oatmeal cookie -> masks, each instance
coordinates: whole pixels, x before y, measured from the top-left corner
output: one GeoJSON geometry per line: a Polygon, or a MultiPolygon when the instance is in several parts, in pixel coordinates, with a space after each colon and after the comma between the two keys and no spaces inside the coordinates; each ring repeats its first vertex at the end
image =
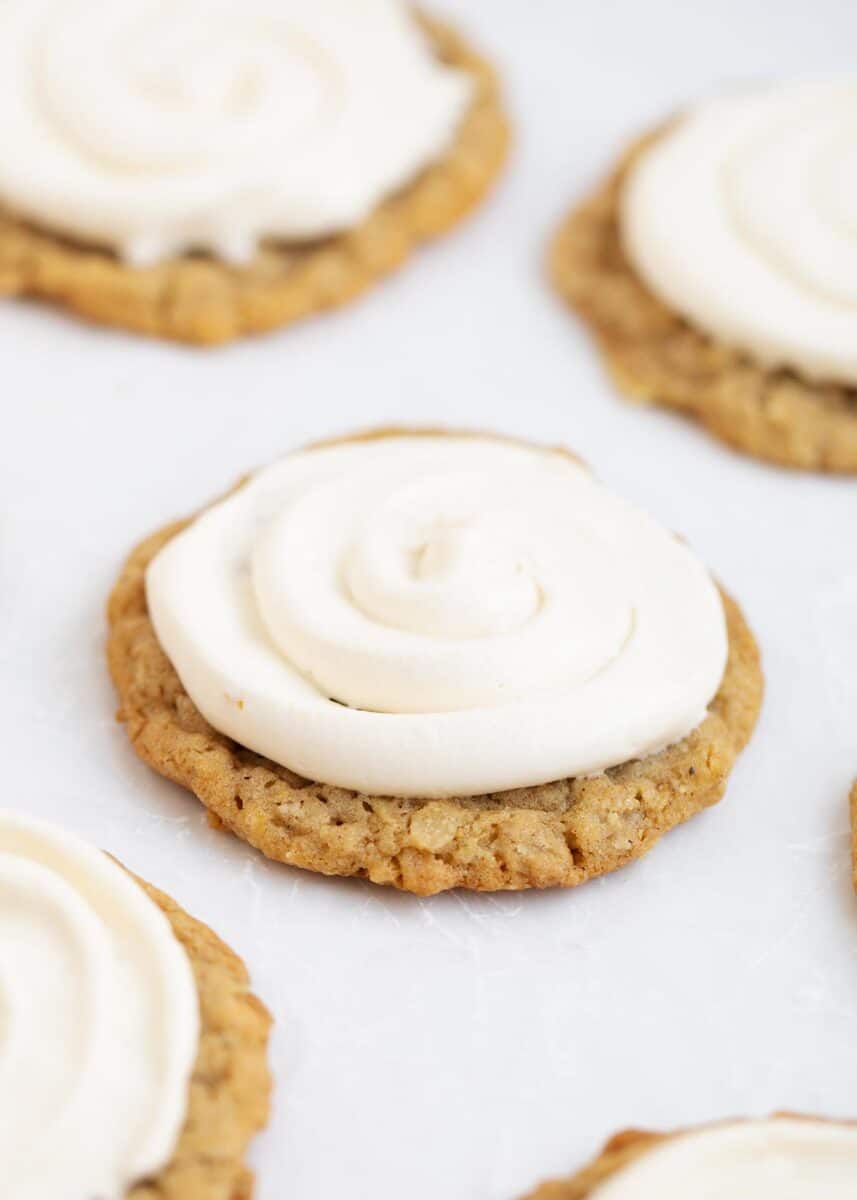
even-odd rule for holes
{"type": "Polygon", "coordinates": [[[126,265],[113,253],[55,235],[0,209],[0,294],[31,296],[58,303],[94,321],[158,337],[209,345],[283,326],[312,313],[343,304],[401,264],[420,243],[449,229],[481,200],[504,164],[510,135],[493,69],[462,38],[444,24],[423,18],[439,59],[469,73],[475,81],[475,94],[455,141],[443,157],[351,231],[304,246],[267,241],[246,268],[203,256],[186,255],[143,270],[126,265]]]}
{"type": "Polygon", "coordinates": [[[846,386],[809,382],[790,370],[769,368],[702,333],[656,298],[637,275],[623,249],[619,225],[619,196],[631,167],[660,134],[653,134],[632,146],[606,181],[565,219],[552,243],[549,256],[550,276],[558,292],[592,329],[613,380],[627,397],[676,409],[699,420],[712,433],[738,449],[785,466],[841,473],[857,473],[857,391],[846,386]]]}
{"type": "Polygon", "coordinates": [[[119,713],[136,753],[154,769],[194,793],[210,811],[212,820],[276,860],[325,874],[363,877],[425,896],[457,887],[481,890],[568,887],[617,868],[645,854],[664,832],[720,799],[736,757],[751,735],[760,707],[763,686],[757,645],[735,601],[723,594],[730,650],[725,674],[705,719],[687,738],[655,755],[622,764],[594,777],[569,778],[535,787],[455,799],[411,799],[363,794],[309,780],[249,750],[210,727],[195,706],[158,641],[146,606],[145,571],[149,562],[188,522],[168,526],[141,543],[128,558],[109,601],[108,660],[121,703],[119,713]]]}
{"type": "Polygon", "coordinates": [[[253,1177],[243,1161],[250,1139],[264,1126],[268,1118],[270,1083],[266,1055],[270,1018],[264,1006],[249,989],[249,979],[243,962],[206,926],[186,913],[171,899],[147,883],[137,881],[167,917],[191,964],[200,1004],[200,1042],[192,1077],[186,1121],[171,1161],[155,1177],[137,1183],[128,1194],[128,1200],[251,1200],[253,1177]]]}
{"type": "MultiPolygon", "coordinates": [[[[580,1170],[567,1178],[548,1181],[527,1195],[523,1200],[586,1200],[612,1176],[659,1145],[682,1133],[704,1132],[705,1126],[697,1129],[680,1130],[673,1133],[658,1133],[634,1129],[625,1130],[618,1133],[609,1140],[598,1155],[580,1170]]],[[[770,1120],[784,1120],[804,1122],[824,1123],[824,1118],[786,1112],[774,1114],[770,1120]]],[[[853,1124],[850,1122],[836,1122],[836,1124],[853,1124]]],[[[706,1128],[717,1129],[716,1124],[706,1128]]],[[[723,1122],[728,1125],[734,1122],[723,1122]]]]}

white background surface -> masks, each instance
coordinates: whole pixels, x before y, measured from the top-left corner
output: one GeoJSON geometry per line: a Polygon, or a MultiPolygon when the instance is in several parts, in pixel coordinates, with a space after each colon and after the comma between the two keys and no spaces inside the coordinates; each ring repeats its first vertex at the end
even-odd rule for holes
{"type": "Polygon", "coordinates": [[[627,137],[689,95],[729,78],[853,64],[857,9],[846,1],[705,3],[541,0],[457,0],[446,5],[505,69],[518,147],[502,186],[485,210],[358,305],[284,333],[215,352],[196,352],[89,329],[37,307],[7,302],[0,312],[3,423],[0,435],[0,702],[4,804],[57,819],[108,848],[212,925],[248,960],[256,987],[278,1018],[271,1058],[277,1081],[274,1119],[255,1149],[259,1200],[328,1200],[345,1195],[386,1200],[510,1200],[545,1175],[570,1170],[610,1132],[629,1123],[660,1126],[784,1107],[857,1116],[857,909],[849,884],[846,787],[857,770],[857,482],[788,474],[734,455],[671,415],[631,408],[613,396],[585,337],[542,285],[543,242],[556,220],[627,137]],[[769,689],[761,725],[720,806],[673,833],[642,863],[570,893],[412,898],[356,882],[331,881],[267,863],[243,844],[209,830],[198,802],[138,764],[113,716],[115,702],[103,664],[104,600],[124,554],[140,536],[220,491],[242,471],[309,438],[383,421],[448,422],[490,427],[574,445],[605,479],[685,535],[741,600],[762,644],[769,689]]]}

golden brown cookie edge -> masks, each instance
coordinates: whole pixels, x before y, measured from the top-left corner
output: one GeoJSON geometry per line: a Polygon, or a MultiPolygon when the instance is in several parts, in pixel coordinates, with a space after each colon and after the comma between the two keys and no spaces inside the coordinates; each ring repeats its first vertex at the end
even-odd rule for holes
{"type": "MultiPolygon", "coordinates": [[[[728,1118],[724,1120],[667,1132],[655,1132],[633,1128],[620,1131],[608,1140],[600,1152],[582,1168],[570,1176],[547,1181],[525,1195],[521,1200],[585,1200],[610,1177],[643,1156],[657,1145],[683,1135],[696,1133],[722,1125],[743,1122],[754,1118],[728,1118]]],[[[857,1122],[822,1117],[788,1111],[780,1111],[772,1115],[771,1120],[785,1119],[811,1122],[853,1125],[857,1122]]]]}
{"type": "Polygon", "coordinates": [[[166,916],[191,965],[199,997],[201,1021],[199,1047],[191,1080],[186,1120],[171,1160],[156,1176],[133,1185],[126,1200],[251,1200],[254,1179],[243,1159],[252,1137],[268,1122],[271,1079],[266,1058],[271,1018],[266,1008],[250,989],[249,975],[242,960],[207,925],[186,913],[176,901],[136,875],[135,880],[166,916]]]}
{"type": "Polygon", "coordinates": [[[549,1180],[543,1183],[527,1194],[521,1200],[586,1200],[596,1188],[617,1172],[645,1154],[649,1149],[675,1135],[658,1133],[628,1128],[612,1136],[598,1154],[578,1171],[568,1177],[549,1180]]]}
{"type": "Polygon", "coordinates": [[[849,795],[849,805],[851,836],[851,846],[852,876],[855,889],[857,891],[857,780],[855,780],[851,788],[849,795]]]}
{"type": "Polygon", "coordinates": [[[548,268],[552,284],[591,329],[613,381],[628,398],[677,410],[698,419],[711,433],[735,448],[781,466],[846,474],[857,472],[857,393],[854,389],[805,381],[792,371],[767,368],[734,349],[710,338],[658,300],[635,272],[623,250],[619,226],[619,198],[624,181],[633,164],[664,132],[661,128],[632,143],[608,177],[564,219],[550,244],[548,268]]]}
{"type": "MultiPolygon", "coordinates": [[[[441,801],[369,796],[306,780],[233,742],[210,727],[190,700],[157,640],[147,609],[143,574],[150,559],[189,522],[179,520],[144,540],[130,555],[108,601],[108,663],[121,703],[120,714],[136,754],[156,770],[194,793],[209,810],[212,819],[275,860],[325,874],[364,877],[424,896],[457,887],[475,890],[512,890],[576,885],[632,861],[648,851],[664,832],[720,799],[736,757],[752,733],[761,704],[763,681],[757,645],[736,602],[722,592],[729,635],[729,659],[722,684],[703,723],[684,740],[659,754],[622,765],[592,779],[570,779],[509,792],[441,801]]],[[[386,429],[355,434],[359,439],[441,431],[386,429]]]]}
{"type": "Polygon", "coordinates": [[[493,67],[449,26],[419,15],[441,59],[473,75],[477,92],[451,149],[413,183],[378,207],[362,224],[340,236],[325,239],[305,249],[267,243],[247,269],[237,268],[214,260],[189,256],[143,270],[127,267],[112,254],[64,239],[0,211],[0,295],[20,295],[53,302],[95,322],[147,335],[210,346],[284,326],[300,318],[345,303],[403,263],[421,243],[450,229],[483,199],[506,161],[510,134],[493,67]]]}

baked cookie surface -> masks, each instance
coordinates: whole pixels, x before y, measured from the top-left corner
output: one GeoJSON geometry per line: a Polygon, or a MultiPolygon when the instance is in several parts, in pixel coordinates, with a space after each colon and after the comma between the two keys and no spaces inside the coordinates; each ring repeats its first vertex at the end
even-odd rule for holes
{"type": "MultiPolygon", "coordinates": [[[[854,1123],[792,1113],[780,1112],[770,1118],[739,1121],[727,1121],[665,1133],[658,1133],[634,1129],[621,1131],[609,1140],[598,1155],[577,1172],[566,1178],[547,1181],[526,1196],[522,1200],[584,1200],[601,1195],[603,1187],[613,1182],[613,1178],[655,1150],[669,1143],[705,1145],[707,1139],[729,1138],[734,1134],[755,1139],[762,1132],[762,1146],[757,1143],[750,1149],[744,1143],[741,1173],[754,1168],[767,1157],[766,1178],[760,1189],[741,1190],[741,1195],[780,1193],[778,1187],[770,1190],[775,1178],[782,1181],[783,1154],[798,1154],[814,1141],[818,1156],[808,1174],[801,1171],[788,1175],[789,1183],[800,1183],[789,1195],[817,1195],[818,1177],[814,1175],[823,1159],[835,1167],[843,1135],[850,1141],[854,1139],[854,1123]],[[776,1132],[779,1140],[776,1151],[764,1154],[764,1138],[776,1132]]],[[[705,1191],[706,1195],[731,1195],[717,1175],[716,1161],[701,1153],[698,1166],[703,1171],[713,1171],[719,1189],[705,1191]]],[[[837,1196],[848,1194],[847,1170],[840,1166],[835,1183],[837,1196]]],[[[634,1185],[635,1173],[631,1171],[628,1180],[617,1181],[622,1195],[635,1195],[639,1192],[634,1185]]],[[[678,1192],[675,1177],[668,1194],[694,1194],[687,1190],[688,1178],[683,1172],[678,1192]]],[[[648,1182],[640,1193],[648,1196],[661,1193],[648,1182]]],[[[606,1190],[612,1197],[615,1188],[607,1186],[606,1190]]]]}
{"type": "Polygon", "coordinates": [[[619,1132],[607,1142],[598,1156],[571,1177],[545,1182],[526,1196],[523,1200],[586,1200],[596,1188],[621,1169],[642,1156],[650,1149],[667,1139],[670,1135],[631,1129],[619,1132]]]}
{"type": "Polygon", "coordinates": [[[149,335],[205,345],[221,343],[243,335],[271,330],[313,313],[345,303],[401,264],[420,243],[450,228],[481,200],[504,164],[510,134],[492,67],[448,26],[423,18],[438,59],[467,72],[474,79],[475,95],[454,142],[443,157],[351,231],[302,247],[267,241],[246,268],[199,256],[184,256],[144,270],[124,265],[114,254],[49,233],[0,210],[0,295],[30,296],[57,303],[93,321],[149,335]]]}
{"type": "Polygon", "coordinates": [[[148,883],[137,881],[166,916],[191,965],[200,1003],[200,1033],[198,1053],[191,1080],[186,1120],[171,1161],[154,1178],[137,1183],[127,1194],[129,1200],[249,1200],[253,1191],[253,1178],[243,1159],[251,1138],[266,1124],[269,1108],[270,1079],[266,1055],[271,1020],[266,1008],[249,989],[250,983],[244,963],[207,926],[187,914],[174,901],[148,883]]]}
{"type": "Polygon", "coordinates": [[[857,472],[857,391],[846,386],[814,383],[789,370],[764,367],[742,353],[700,332],[652,294],[630,264],[621,242],[619,223],[619,197],[632,166],[660,136],[657,132],[632,145],[608,179],[565,219],[551,245],[548,268],[556,289],[591,327],[611,375],[622,392],[631,398],[679,410],[695,418],[720,439],[754,456],[790,467],[844,473],[857,472]]]}
{"type": "Polygon", "coordinates": [[[482,795],[445,799],[400,798],[365,794],[308,780],[249,750],[210,727],[191,700],[157,638],[147,607],[144,572],[152,558],[189,523],[178,522],[153,535],[132,552],[110,597],[108,659],[121,704],[120,715],[136,753],[157,771],[193,792],[211,812],[212,819],[275,860],[326,874],[363,877],[425,896],[456,887],[492,890],[575,885],[631,861],[649,850],[662,833],[720,799],[735,758],[751,734],[761,703],[762,679],[757,648],[737,604],[724,595],[729,647],[727,669],[706,718],[688,737],[660,753],[610,769],[601,775],[482,795]]]}

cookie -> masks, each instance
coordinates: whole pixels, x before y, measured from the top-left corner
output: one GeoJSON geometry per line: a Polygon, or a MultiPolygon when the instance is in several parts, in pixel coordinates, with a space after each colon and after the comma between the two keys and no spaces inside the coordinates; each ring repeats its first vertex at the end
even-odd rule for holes
{"type": "Polygon", "coordinates": [[[787,365],[767,363],[713,335],[655,294],[630,259],[623,234],[622,199],[633,171],[676,128],[673,124],[634,143],[605,181],[564,220],[552,243],[549,258],[550,277],[558,292],[591,328],[610,374],[621,391],[633,400],[669,407],[696,419],[721,440],[756,457],[790,467],[841,473],[857,472],[857,389],[846,382],[828,382],[822,377],[810,377],[787,365]]]}
{"type": "Polygon", "coordinates": [[[191,1081],[186,1121],[171,1161],[153,1178],[135,1185],[128,1194],[129,1200],[248,1200],[253,1195],[253,1177],[243,1158],[250,1141],[267,1123],[271,1082],[267,1064],[267,1044],[271,1019],[263,1003],[252,993],[245,963],[205,925],[185,912],[169,897],[141,879],[140,885],[164,913],[190,961],[200,1000],[201,1022],[199,1048],[191,1081]]]}
{"type": "Polygon", "coordinates": [[[116,860],[60,828],[8,810],[0,812],[0,988],[3,996],[4,1035],[0,1042],[0,1094],[4,1107],[0,1144],[5,1189],[24,1200],[70,1194],[122,1200],[250,1200],[253,1178],[243,1159],[248,1143],[267,1121],[270,1084],[266,1055],[270,1017],[251,991],[245,965],[215,934],[163,893],[126,871],[116,860]]]}
{"type": "Polygon", "coordinates": [[[11,208],[0,210],[0,294],[37,297],[63,306],[90,320],[158,337],[208,346],[272,329],[346,302],[402,264],[421,243],[448,230],[482,200],[504,163],[510,138],[493,68],[450,27],[428,18],[421,18],[438,60],[465,73],[472,82],[472,97],[452,143],[443,155],[347,231],[303,244],[266,239],[246,265],[197,254],[184,254],[148,267],[129,265],[113,253],[26,221],[11,208]]]}
{"type": "MultiPolygon", "coordinates": [[[[109,667],[120,698],[119,715],[136,753],[157,771],[194,793],[210,811],[212,820],[278,861],[326,874],[362,877],[425,896],[455,887],[488,890],[573,886],[641,857],[670,828],[720,799],[736,757],[750,737],[761,703],[762,678],[757,647],[737,604],[723,594],[725,670],[702,720],[667,749],[615,765],[601,773],[523,787],[429,797],[389,795],[310,779],[218,731],[205,719],[183,685],[154,628],[147,595],[146,572],[153,560],[190,522],[172,523],[140,544],[129,557],[109,600],[109,667]]],[[[357,440],[328,444],[324,450],[383,445],[385,439],[404,439],[409,446],[394,445],[394,458],[412,452],[417,434],[381,430],[357,440]]],[[[491,756],[473,741],[470,755],[436,757],[438,771],[469,769],[471,757],[492,773],[491,756]]],[[[250,701],[227,696],[236,721],[246,718],[250,701]]],[[[494,739],[496,758],[528,749],[520,735],[515,746],[503,747],[494,739]]],[[[509,443],[509,452],[532,453],[525,444],[509,443]]],[[[363,721],[359,736],[376,735],[363,721]]],[[[327,758],[342,750],[338,737],[327,758]]],[[[653,704],[658,679],[651,677],[653,704]]],[[[430,445],[445,439],[430,434],[430,445]]],[[[377,762],[364,764],[371,774],[377,762]]]]}
{"type": "Polygon", "coordinates": [[[616,1134],[590,1163],[568,1178],[549,1181],[528,1194],[525,1200],[601,1200],[633,1200],[638,1197],[696,1194],[700,1188],[710,1200],[740,1196],[778,1194],[786,1162],[790,1168],[788,1197],[848,1197],[857,1149],[857,1132],[853,1124],[783,1113],[769,1119],[727,1122],[666,1134],[631,1129],[616,1134]],[[672,1153],[670,1164],[658,1152],[672,1153]],[[646,1174],[636,1171],[634,1167],[646,1167],[646,1174]],[[695,1165],[692,1159],[695,1152],[700,1154],[695,1165]]]}

